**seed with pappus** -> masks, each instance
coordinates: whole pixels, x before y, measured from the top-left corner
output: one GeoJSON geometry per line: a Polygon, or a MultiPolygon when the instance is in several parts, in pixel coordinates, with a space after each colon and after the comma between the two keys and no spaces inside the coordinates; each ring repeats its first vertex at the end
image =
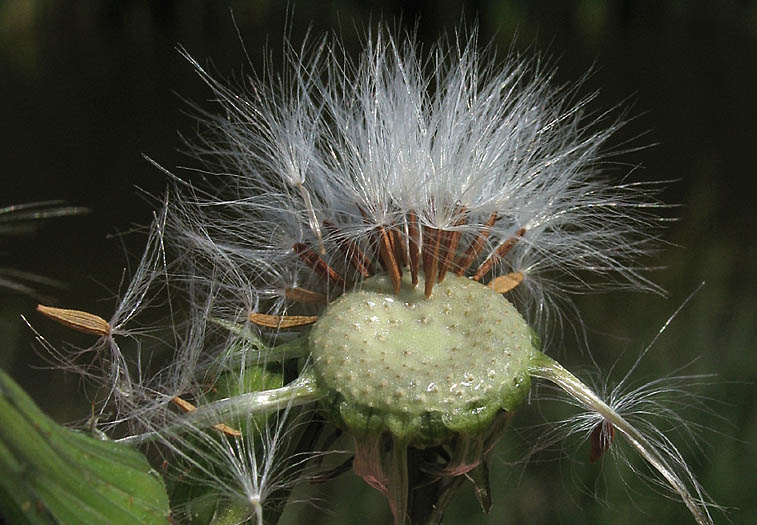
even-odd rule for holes
{"type": "Polygon", "coordinates": [[[252,76],[242,85],[224,85],[186,55],[213,93],[220,112],[198,109],[201,132],[189,144],[211,186],[200,188],[174,174],[159,239],[176,258],[164,270],[171,287],[185,291],[191,313],[186,334],[178,338],[174,363],[155,377],[131,381],[130,398],[118,417],[141,429],[123,440],[129,443],[157,442],[180,470],[174,502],[188,516],[197,511],[199,497],[210,498],[239,519],[275,522],[294,482],[302,477],[324,480],[349,468],[386,496],[396,523],[440,523],[449,497],[464,478],[475,480],[477,493],[489,496],[486,459],[537,378],[549,380],[593,414],[603,430],[592,434],[592,462],[623,438],[646,460],[654,473],[682,500],[698,523],[711,523],[705,496],[674,445],[645,426],[638,428],[565,368],[544,354],[558,339],[552,338],[543,350],[536,332],[547,333],[571,294],[615,287],[656,290],[643,274],[643,259],[654,249],[655,186],[614,181],[602,170],[609,156],[605,144],[623,122],[588,110],[594,95],[580,98],[576,87],[554,87],[552,70],[540,60],[478,52],[477,38],[437,44],[424,56],[413,38],[394,38],[381,31],[369,38],[357,62],[328,39],[289,53],[289,70],[283,75],[252,76]],[[338,435],[350,436],[353,456],[341,466],[327,469],[323,459],[338,435]],[[204,486],[199,493],[185,487],[204,486]]]}

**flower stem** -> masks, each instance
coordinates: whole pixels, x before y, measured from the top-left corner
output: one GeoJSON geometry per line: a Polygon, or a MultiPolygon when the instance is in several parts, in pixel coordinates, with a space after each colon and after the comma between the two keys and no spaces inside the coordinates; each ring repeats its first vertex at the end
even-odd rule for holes
{"type": "Polygon", "coordinates": [[[200,406],[195,410],[187,413],[183,418],[184,422],[194,424],[211,424],[223,419],[273,412],[288,406],[294,407],[309,403],[319,399],[325,394],[317,385],[314,375],[305,372],[294,381],[280,388],[262,391],[251,392],[220,400],[200,406]]]}
{"type": "Polygon", "coordinates": [[[402,439],[394,438],[392,446],[390,480],[388,490],[388,496],[395,521],[395,525],[404,525],[407,521],[407,516],[409,489],[408,456],[408,444],[402,439]]]}
{"type": "Polygon", "coordinates": [[[670,462],[647,437],[612,408],[599,398],[595,392],[557,362],[544,354],[538,353],[532,360],[529,367],[529,375],[551,381],[590,410],[599,414],[622,434],[636,451],[660,474],[681,498],[699,525],[712,525],[713,521],[703,501],[703,494],[685,465],[681,465],[696,493],[696,498],[670,462]]]}
{"type": "MultiPolygon", "coordinates": [[[[323,397],[325,393],[318,387],[315,377],[312,373],[305,372],[298,378],[284,387],[268,390],[251,392],[236,396],[223,399],[203,405],[181,416],[173,425],[169,425],[169,429],[179,430],[185,425],[200,426],[211,426],[223,421],[252,415],[270,413],[286,407],[293,407],[313,402],[323,397]]],[[[136,445],[158,438],[160,431],[153,431],[146,433],[123,438],[118,441],[136,445]]]]}

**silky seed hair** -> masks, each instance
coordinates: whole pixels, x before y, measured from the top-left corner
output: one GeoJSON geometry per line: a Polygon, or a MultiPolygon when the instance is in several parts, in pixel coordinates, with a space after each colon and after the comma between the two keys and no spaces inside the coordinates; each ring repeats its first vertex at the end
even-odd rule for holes
{"type": "Polygon", "coordinates": [[[60,348],[47,339],[25,319],[37,342],[45,351],[43,356],[52,366],[81,377],[85,385],[93,395],[93,417],[103,429],[109,430],[124,422],[135,420],[138,403],[145,400],[145,390],[153,380],[148,366],[154,348],[175,348],[179,336],[178,325],[168,330],[145,317],[144,313],[149,310],[157,311],[170,304],[167,292],[167,267],[163,243],[168,207],[164,205],[160,213],[156,213],[148,230],[146,246],[133,271],[124,268],[122,280],[116,295],[117,301],[113,312],[107,320],[92,312],[38,305],[36,310],[46,317],[75,331],[96,336],[94,342],[86,346],[64,345],[60,348]],[[148,343],[151,351],[143,356],[142,343],[148,343]],[[130,348],[126,352],[121,347],[130,348]]]}
{"type": "Polygon", "coordinates": [[[566,296],[614,286],[658,290],[644,275],[643,257],[653,248],[656,217],[655,186],[627,182],[613,183],[604,173],[611,155],[601,149],[622,124],[621,118],[588,109],[596,94],[581,98],[577,86],[554,87],[554,69],[545,59],[523,59],[513,52],[498,62],[492,52],[480,53],[476,34],[437,44],[424,61],[412,36],[398,40],[381,31],[367,41],[359,61],[351,61],[337,43],[325,39],[288,56],[291,71],[283,76],[252,74],[242,85],[230,87],[215,79],[204,67],[187,55],[200,77],[211,87],[222,112],[199,111],[202,131],[191,144],[193,154],[203,161],[218,190],[211,195],[191,187],[174,200],[173,229],[187,258],[242,274],[255,283],[257,299],[266,299],[263,314],[318,311],[310,305],[333,299],[379,269],[387,272],[398,286],[402,271],[438,275],[425,281],[427,297],[449,271],[486,283],[504,274],[517,274],[521,282],[511,295],[536,325],[555,315],[566,296]]]}

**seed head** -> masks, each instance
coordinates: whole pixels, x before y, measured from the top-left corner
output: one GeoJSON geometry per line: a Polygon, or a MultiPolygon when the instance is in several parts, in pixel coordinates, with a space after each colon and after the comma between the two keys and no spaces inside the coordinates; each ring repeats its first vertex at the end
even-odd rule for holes
{"type": "Polygon", "coordinates": [[[386,494],[398,525],[405,522],[412,483],[433,484],[449,477],[485,473],[484,457],[504,431],[504,424],[526,395],[533,377],[553,381],[593,414],[597,458],[612,445],[613,430],[625,437],[680,496],[700,523],[710,523],[703,493],[683,461],[663,439],[650,439],[577,378],[538,350],[539,341],[527,322],[544,331],[544,321],[562,297],[610,285],[656,290],[640,270],[654,239],[654,186],[612,181],[606,173],[608,140],[623,121],[588,109],[595,95],[577,96],[579,86],[555,87],[553,69],[542,60],[509,55],[499,62],[492,53],[479,51],[476,36],[435,45],[425,59],[411,36],[401,41],[379,31],[356,62],[328,38],[290,54],[287,74],[254,76],[236,87],[219,82],[185,52],[198,74],[212,89],[221,113],[198,109],[201,132],[189,145],[211,185],[202,189],[169,173],[175,183],[153,244],[161,248],[145,259],[153,276],[160,260],[170,281],[187,299],[189,320],[175,322],[175,360],[155,376],[139,375],[117,419],[137,423],[143,432],[124,439],[131,442],[157,441],[194,476],[262,524],[266,498],[292,484],[271,473],[297,477],[300,464],[317,455],[337,426],[351,433],[355,444],[353,468],[364,480],[386,494]],[[275,385],[249,380],[251,370],[276,379],[275,385]],[[165,246],[178,257],[170,264],[159,258],[165,246]],[[304,421],[302,433],[287,421],[304,421]],[[312,415],[304,405],[325,409],[312,415]]]}

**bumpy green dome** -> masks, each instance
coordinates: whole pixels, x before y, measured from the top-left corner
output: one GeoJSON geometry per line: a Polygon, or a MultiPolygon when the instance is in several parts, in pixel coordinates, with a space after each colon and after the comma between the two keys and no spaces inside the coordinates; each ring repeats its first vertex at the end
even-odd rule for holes
{"type": "Polygon", "coordinates": [[[414,289],[406,276],[399,294],[393,294],[391,279],[382,274],[363,281],[359,289],[347,293],[330,305],[311,331],[309,341],[320,386],[329,391],[337,417],[355,434],[388,431],[416,446],[438,444],[449,438],[451,432],[477,433],[487,428],[500,408],[510,412],[519,405],[530,387],[527,365],[534,352],[528,325],[508,300],[476,281],[451,275],[435,287],[433,295],[425,299],[423,281],[414,289]]]}

